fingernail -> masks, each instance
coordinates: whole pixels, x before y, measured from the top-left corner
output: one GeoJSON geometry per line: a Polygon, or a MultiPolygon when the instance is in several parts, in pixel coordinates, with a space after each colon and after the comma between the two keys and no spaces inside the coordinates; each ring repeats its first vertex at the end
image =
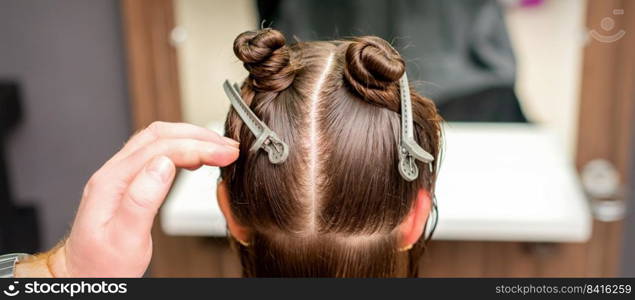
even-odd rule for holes
{"type": "Polygon", "coordinates": [[[226,137],[222,137],[222,138],[225,142],[225,143],[234,147],[237,147],[239,144],[240,143],[230,138],[226,137]]]}
{"type": "Polygon", "coordinates": [[[159,178],[163,182],[168,181],[171,175],[172,167],[172,163],[170,159],[165,156],[161,156],[154,159],[151,163],[147,169],[147,172],[159,178]]]}
{"type": "Polygon", "coordinates": [[[221,144],[219,145],[213,145],[205,149],[204,150],[204,156],[207,158],[213,158],[217,156],[219,152],[228,153],[234,153],[232,152],[238,153],[239,149],[236,147],[228,145],[221,144]]]}
{"type": "Polygon", "coordinates": [[[224,147],[224,148],[231,151],[232,152],[239,152],[239,148],[237,146],[227,145],[225,146],[224,147]]]}

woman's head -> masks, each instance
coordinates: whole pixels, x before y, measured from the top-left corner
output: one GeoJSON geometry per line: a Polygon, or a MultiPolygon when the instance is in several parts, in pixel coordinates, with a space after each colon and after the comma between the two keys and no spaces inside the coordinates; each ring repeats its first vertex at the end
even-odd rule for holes
{"type": "MultiPolygon", "coordinates": [[[[422,235],[431,206],[437,169],[419,163],[420,175],[410,183],[401,177],[397,167],[399,159],[400,115],[399,79],[405,71],[405,62],[387,42],[377,37],[360,37],[348,41],[306,42],[286,45],[284,37],[279,31],[266,29],[242,33],[235,39],[234,52],[250,73],[242,87],[242,97],[260,119],[289,146],[289,157],[283,164],[271,164],[264,151],[254,152],[247,151],[256,139],[233,110],[229,113],[226,124],[226,135],[240,142],[240,157],[235,163],[222,169],[223,183],[219,185],[219,201],[227,220],[232,235],[249,245],[238,245],[245,276],[312,276],[381,277],[415,275],[423,248],[422,235]],[[413,244],[411,251],[399,250],[413,244]]],[[[411,94],[415,141],[438,159],[441,139],[440,118],[433,103],[412,90],[411,94]]]]}

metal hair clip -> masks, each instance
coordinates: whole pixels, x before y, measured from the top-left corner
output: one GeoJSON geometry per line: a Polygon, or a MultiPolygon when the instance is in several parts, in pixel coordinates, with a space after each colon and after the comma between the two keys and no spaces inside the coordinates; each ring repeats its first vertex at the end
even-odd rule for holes
{"type": "Polygon", "coordinates": [[[243,100],[240,94],[238,85],[232,85],[226,80],[223,85],[224,90],[228,97],[232,106],[246,125],[256,138],[256,140],[249,150],[256,153],[259,149],[264,149],[268,154],[269,161],[273,164],[279,164],[285,162],[288,156],[288,145],[281,140],[269,127],[260,120],[246,104],[243,100]]]}
{"type": "Polygon", "coordinates": [[[400,152],[399,171],[402,177],[407,181],[413,181],[418,177],[419,171],[414,159],[420,160],[425,163],[430,163],[435,159],[431,154],[420,147],[414,139],[414,130],[410,92],[407,76],[405,72],[400,79],[401,117],[401,138],[399,148],[400,152]]]}

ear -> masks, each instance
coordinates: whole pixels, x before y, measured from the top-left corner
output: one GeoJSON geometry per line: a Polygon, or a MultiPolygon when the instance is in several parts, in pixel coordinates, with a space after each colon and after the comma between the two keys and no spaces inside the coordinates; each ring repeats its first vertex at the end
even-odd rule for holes
{"type": "Polygon", "coordinates": [[[408,215],[398,227],[400,235],[400,238],[398,246],[400,248],[405,248],[412,245],[418,241],[421,237],[430,214],[432,201],[427,190],[420,189],[408,215]]]}
{"type": "Polygon", "coordinates": [[[248,228],[241,225],[236,221],[231,210],[230,201],[230,197],[228,189],[224,181],[222,179],[217,185],[217,198],[219,206],[226,220],[229,231],[232,236],[240,241],[245,242],[249,242],[250,238],[250,231],[248,228]]]}

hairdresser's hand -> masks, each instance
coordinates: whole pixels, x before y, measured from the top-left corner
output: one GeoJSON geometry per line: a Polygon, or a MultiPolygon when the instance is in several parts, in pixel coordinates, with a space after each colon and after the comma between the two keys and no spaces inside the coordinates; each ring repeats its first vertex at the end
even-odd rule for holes
{"type": "Polygon", "coordinates": [[[166,197],[175,176],[175,167],[195,169],[203,165],[226,166],[238,158],[238,143],[230,139],[221,136],[207,129],[188,124],[156,122],[131,138],[129,142],[91,177],[85,187],[79,209],[69,236],[47,259],[49,269],[54,277],[134,277],[143,275],[150,262],[152,250],[151,228],[158,209],[166,197]]]}

